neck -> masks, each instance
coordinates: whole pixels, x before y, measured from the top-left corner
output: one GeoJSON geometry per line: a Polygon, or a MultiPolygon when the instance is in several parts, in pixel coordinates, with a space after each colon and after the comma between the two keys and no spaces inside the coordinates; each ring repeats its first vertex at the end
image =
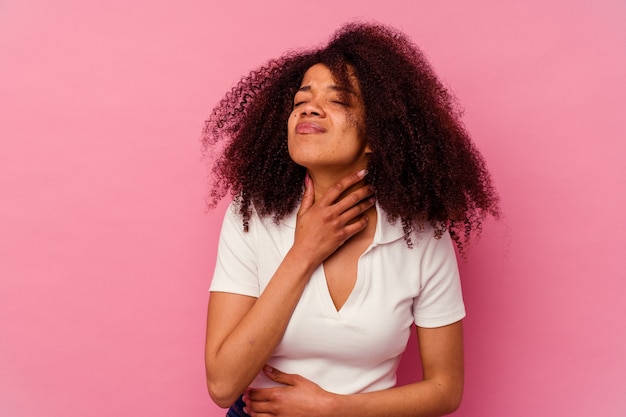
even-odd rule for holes
{"type": "MultiPolygon", "coordinates": [[[[321,172],[309,169],[308,172],[314,185],[316,202],[331,187],[338,183],[343,178],[358,171],[359,169],[353,170],[349,172],[341,172],[333,173],[326,171],[321,172]]],[[[374,236],[377,220],[377,214],[375,206],[372,206],[363,213],[363,215],[367,215],[369,219],[367,227],[349,240],[360,239],[370,239],[374,236]]],[[[336,199],[339,200],[351,192],[363,186],[366,181],[362,180],[348,188],[336,199]]]]}
{"type": "MultiPolygon", "coordinates": [[[[348,172],[339,172],[317,171],[309,169],[308,172],[314,186],[315,194],[315,199],[316,201],[329,190],[328,189],[339,183],[342,179],[351,174],[356,173],[359,169],[348,172]]],[[[363,186],[364,182],[361,181],[345,190],[339,198],[340,199],[345,195],[350,192],[363,186]]]]}

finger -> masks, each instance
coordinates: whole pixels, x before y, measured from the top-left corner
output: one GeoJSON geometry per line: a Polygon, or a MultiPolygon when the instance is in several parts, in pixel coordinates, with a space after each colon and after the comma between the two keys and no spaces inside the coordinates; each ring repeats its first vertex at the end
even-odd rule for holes
{"type": "Polygon", "coordinates": [[[353,220],[357,218],[364,213],[373,206],[375,205],[376,199],[374,196],[370,196],[367,198],[362,200],[357,204],[350,207],[343,212],[339,217],[340,222],[344,224],[350,224],[353,220]]]}
{"type": "Polygon", "coordinates": [[[344,236],[346,236],[344,242],[356,234],[364,229],[367,225],[369,218],[364,215],[353,222],[349,224],[344,227],[344,232],[345,232],[344,236]]]}
{"type": "MultiPolygon", "coordinates": [[[[369,196],[373,198],[374,188],[372,185],[365,185],[349,193],[334,204],[334,206],[338,213],[344,213],[348,211],[354,212],[353,208],[356,208],[365,206],[367,208],[371,207],[369,196]]],[[[357,209],[356,212],[358,214],[364,210],[357,209]]]]}
{"type": "Polygon", "coordinates": [[[253,416],[271,415],[275,413],[271,412],[276,408],[270,399],[261,401],[257,400],[253,400],[247,397],[246,405],[244,408],[244,410],[248,415],[253,416]]]}
{"type": "Polygon", "coordinates": [[[305,179],[305,188],[302,200],[300,209],[299,211],[300,213],[305,211],[313,205],[314,201],[314,188],[312,180],[307,172],[305,179]]]}
{"type": "Polygon", "coordinates": [[[369,217],[364,213],[375,204],[376,199],[372,196],[346,211],[340,217],[340,221],[344,224],[343,228],[343,232],[346,240],[350,238],[365,228],[369,221],[369,217]]]}
{"type": "Polygon", "coordinates": [[[368,171],[366,170],[362,170],[355,173],[349,175],[343,178],[337,183],[333,186],[328,189],[321,199],[327,204],[333,204],[345,190],[362,180],[367,175],[368,171]]]}
{"type": "Polygon", "coordinates": [[[287,385],[295,385],[297,377],[296,375],[284,373],[266,364],[263,369],[266,376],[271,379],[275,382],[287,385]]]}
{"type": "Polygon", "coordinates": [[[285,389],[285,387],[276,387],[272,388],[250,388],[247,392],[243,397],[244,402],[249,406],[255,404],[257,405],[253,408],[258,408],[258,404],[270,402],[275,398],[275,394],[276,390],[285,389]]]}

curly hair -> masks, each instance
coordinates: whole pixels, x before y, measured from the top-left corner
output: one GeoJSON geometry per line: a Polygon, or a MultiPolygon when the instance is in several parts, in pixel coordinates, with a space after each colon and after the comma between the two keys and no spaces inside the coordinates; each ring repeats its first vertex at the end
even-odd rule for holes
{"type": "Polygon", "coordinates": [[[461,115],[452,96],[439,80],[421,51],[402,33],[383,25],[364,23],[351,23],[340,28],[325,47],[285,54],[247,75],[218,103],[205,123],[202,140],[205,154],[215,157],[212,167],[213,181],[209,203],[212,207],[229,192],[238,203],[243,226],[246,231],[252,208],[261,216],[270,216],[277,222],[296,208],[302,195],[306,169],[291,160],[287,148],[287,123],[293,104],[293,98],[306,71],[313,65],[321,63],[328,67],[339,85],[350,85],[350,78],[353,74],[360,84],[365,110],[365,136],[372,151],[368,164],[368,181],[374,186],[378,203],[387,214],[391,223],[401,219],[408,246],[412,246],[410,235],[413,230],[422,230],[425,223],[430,223],[438,239],[447,229],[461,251],[474,232],[479,232],[486,215],[499,216],[498,198],[482,157],[472,142],[460,119],[461,115]]]}

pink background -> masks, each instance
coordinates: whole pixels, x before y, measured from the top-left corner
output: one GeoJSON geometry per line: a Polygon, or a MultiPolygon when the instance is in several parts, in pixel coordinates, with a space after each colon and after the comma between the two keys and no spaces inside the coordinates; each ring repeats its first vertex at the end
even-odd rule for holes
{"type": "MultiPolygon", "coordinates": [[[[204,318],[222,209],[207,213],[204,206],[206,175],[200,156],[199,134],[208,111],[240,75],[288,49],[322,43],[337,26],[354,18],[373,19],[401,28],[422,46],[438,72],[464,105],[466,124],[486,158],[501,196],[505,218],[499,223],[490,222],[462,268],[467,307],[466,332],[467,371],[465,399],[456,416],[620,416],[626,414],[625,300],[624,251],[626,71],[626,3],[622,1],[390,1],[317,2],[267,1],[189,1],[1,0],[0,9],[0,413],[1,417],[223,416],[206,394],[203,365],[204,318]]],[[[400,373],[403,383],[413,379],[417,367],[413,343],[400,373]]]]}

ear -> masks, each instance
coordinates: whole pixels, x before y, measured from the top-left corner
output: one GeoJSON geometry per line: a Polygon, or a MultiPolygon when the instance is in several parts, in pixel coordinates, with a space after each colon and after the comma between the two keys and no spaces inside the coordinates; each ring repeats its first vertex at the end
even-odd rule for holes
{"type": "Polygon", "coordinates": [[[373,152],[369,144],[370,143],[366,143],[366,145],[364,149],[364,153],[366,154],[370,154],[373,153],[373,152]]]}

